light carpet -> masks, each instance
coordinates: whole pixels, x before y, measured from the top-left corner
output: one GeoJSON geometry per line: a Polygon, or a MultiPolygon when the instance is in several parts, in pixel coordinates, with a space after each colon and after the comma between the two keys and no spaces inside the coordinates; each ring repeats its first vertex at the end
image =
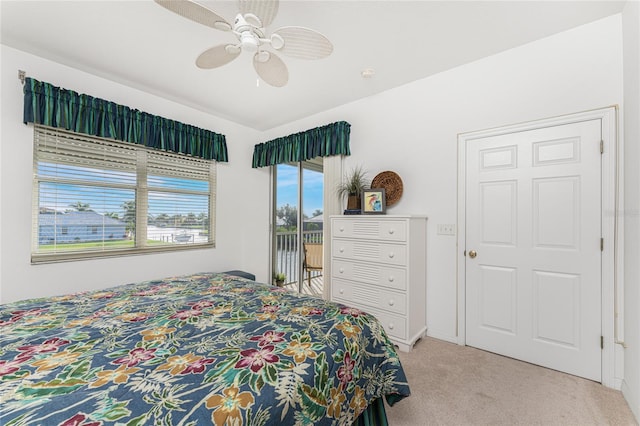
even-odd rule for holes
{"type": "Polygon", "coordinates": [[[409,382],[412,395],[391,407],[387,407],[387,414],[390,426],[448,425],[638,425],[620,391],[613,390],[595,382],[470,347],[465,347],[431,338],[419,340],[411,353],[398,352],[409,382]]]}

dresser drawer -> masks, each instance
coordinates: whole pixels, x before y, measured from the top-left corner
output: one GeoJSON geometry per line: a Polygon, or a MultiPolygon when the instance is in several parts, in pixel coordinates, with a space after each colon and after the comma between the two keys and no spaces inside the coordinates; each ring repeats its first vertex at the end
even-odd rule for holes
{"type": "Polygon", "coordinates": [[[373,308],[377,308],[402,315],[407,314],[406,294],[389,290],[383,288],[364,285],[353,282],[338,280],[332,280],[331,289],[332,287],[332,298],[345,300],[352,304],[355,303],[373,308]]]}
{"type": "Polygon", "coordinates": [[[407,276],[406,269],[387,266],[374,263],[362,263],[337,259],[334,259],[332,263],[332,276],[336,278],[355,281],[363,283],[377,285],[382,287],[400,290],[406,290],[407,286],[407,276]]]}
{"type": "Polygon", "coordinates": [[[334,239],[332,242],[332,256],[338,258],[377,262],[401,266],[405,266],[407,261],[407,249],[405,245],[397,244],[373,242],[358,240],[352,240],[334,239]]]}
{"type": "Polygon", "coordinates": [[[407,327],[406,318],[385,312],[377,310],[369,310],[368,313],[375,316],[378,321],[382,324],[384,329],[387,334],[391,339],[395,338],[403,340],[407,338],[407,327]]]}
{"type": "Polygon", "coordinates": [[[376,220],[364,219],[335,219],[332,223],[332,236],[349,238],[372,239],[386,241],[395,241],[402,242],[406,241],[407,235],[407,222],[400,220],[376,220]]]}
{"type": "Polygon", "coordinates": [[[390,313],[361,304],[337,297],[333,299],[339,303],[359,309],[367,313],[372,315],[380,322],[388,336],[392,339],[396,339],[403,340],[407,338],[407,327],[406,320],[404,317],[390,313]]]}

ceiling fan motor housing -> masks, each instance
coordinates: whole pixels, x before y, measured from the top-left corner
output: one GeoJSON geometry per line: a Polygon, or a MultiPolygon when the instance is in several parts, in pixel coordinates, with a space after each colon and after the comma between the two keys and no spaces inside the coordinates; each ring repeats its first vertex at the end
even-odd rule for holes
{"type": "Polygon", "coordinates": [[[248,52],[257,52],[260,44],[259,40],[255,36],[251,31],[245,31],[240,34],[240,41],[244,50],[248,52]]]}

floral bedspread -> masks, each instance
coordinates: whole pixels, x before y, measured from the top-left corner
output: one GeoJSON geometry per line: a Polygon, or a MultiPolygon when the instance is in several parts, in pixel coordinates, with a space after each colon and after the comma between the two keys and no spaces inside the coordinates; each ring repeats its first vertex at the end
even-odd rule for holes
{"type": "Polygon", "coordinates": [[[0,425],[76,425],[91,426],[111,424],[136,425],[351,425],[372,401],[385,396],[390,404],[409,395],[409,387],[396,353],[378,322],[362,311],[224,274],[206,273],[121,286],[106,290],[0,305],[0,425]]]}

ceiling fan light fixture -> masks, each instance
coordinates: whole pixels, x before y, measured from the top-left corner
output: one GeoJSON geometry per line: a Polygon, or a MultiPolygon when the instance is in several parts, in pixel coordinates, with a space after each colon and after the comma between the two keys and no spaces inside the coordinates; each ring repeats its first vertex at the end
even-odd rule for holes
{"type": "Polygon", "coordinates": [[[267,51],[263,51],[265,50],[257,52],[255,59],[258,62],[263,63],[267,62],[270,58],[270,53],[267,51]]]}
{"type": "Polygon", "coordinates": [[[243,49],[249,52],[258,52],[259,43],[258,39],[249,31],[246,31],[240,34],[240,41],[243,49]]]}
{"type": "Polygon", "coordinates": [[[283,37],[278,34],[272,34],[271,39],[271,45],[274,49],[279,50],[283,48],[285,43],[283,37]]]}
{"type": "Polygon", "coordinates": [[[214,28],[223,31],[231,31],[232,27],[228,22],[224,21],[215,21],[213,25],[214,28]]]}
{"type": "Polygon", "coordinates": [[[226,45],[225,48],[226,52],[229,54],[235,55],[240,53],[241,47],[240,45],[236,45],[228,44],[230,45],[226,45]]]}
{"type": "Polygon", "coordinates": [[[259,17],[252,13],[245,13],[244,15],[244,19],[246,23],[254,27],[258,28],[262,28],[263,26],[261,21],[259,17]]]}

